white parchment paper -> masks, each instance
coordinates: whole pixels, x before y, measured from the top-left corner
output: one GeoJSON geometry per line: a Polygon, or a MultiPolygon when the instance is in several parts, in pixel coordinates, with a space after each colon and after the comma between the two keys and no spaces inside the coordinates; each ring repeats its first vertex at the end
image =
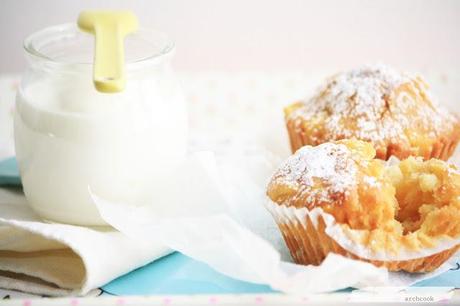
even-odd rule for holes
{"type": "Polygon", "coordinates": [[[450,268],[455,260],[455,257],[436,271],[428,274],[414,274],[402,272],[391,272],[364,262],[353,260],[331,253],[319,267],[292,264],[288,250],[274,221],[264,206],[266,184],[281,160],[271,152],[261,149],[246,151],[231,150],[216,157],[212,152],[199,152],[194,154],[175,171],[176,175],[165,179],[162,186],[151,187],[158,191],[152,199],[151,205],[133,208],[122,203],[114,203],[93,195],[103,218],[117,229],[141,243],[148,243],[154,239],[160,239],[169,247],[195,259],[206,263],[217,271],[234,278],[250,282],[270,285],[273,289],[290,293],[303,294],[313,292],[326,292],[348,287],[360,288],[374,286],[408,286],[420,280],[434,276],[450,268]]]}

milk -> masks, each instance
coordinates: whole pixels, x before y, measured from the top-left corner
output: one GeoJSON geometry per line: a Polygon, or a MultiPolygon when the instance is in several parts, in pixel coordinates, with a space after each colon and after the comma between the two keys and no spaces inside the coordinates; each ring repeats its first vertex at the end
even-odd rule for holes
{"type": "Polygon", "coordinates": [[[16,152],[25,194],[30,205],[40,216],[47,220],[82,225],[105,225],[91,198],[91,193],[115,202],[137,205],[155,202],[155,196],[162,192],[156,185],[167,176],[174,175],[175,168],[183,159],[186,153],[187,120],[184,99],[168,65],[163,64],[128,73],[126,90],[113,94],[103,94],[94,89],[89,68],[87,73],[48,73],[38,78],[23,82],[17,96],[17,111],[15,115],[15,132],[16,152]]]}

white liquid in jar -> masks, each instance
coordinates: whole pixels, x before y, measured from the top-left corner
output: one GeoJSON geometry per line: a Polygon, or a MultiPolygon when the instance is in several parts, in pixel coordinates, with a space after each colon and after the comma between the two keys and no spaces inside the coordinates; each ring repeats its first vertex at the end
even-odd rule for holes
{"type": "Polygon", "coordinates": [[[94,89],[90,76],[71,75],[43,78],[20,90],[17,97],[17,111],[15,117],[15,131],[16,151],[25,193],[29,203],[39,215],[48,220],[81,225],[103,225],[104,223],[91,199],[89,190],[98,195],[116,202],[135,205],[154,202],[155,195],[162,191],[156,188],[156,182],[161,182],[183,159],[186,153],[187,129],[185,104],[180,90],[167,68],[163,71],[129,77],[125,91],[115,94],[101,94],[94,89]]]}

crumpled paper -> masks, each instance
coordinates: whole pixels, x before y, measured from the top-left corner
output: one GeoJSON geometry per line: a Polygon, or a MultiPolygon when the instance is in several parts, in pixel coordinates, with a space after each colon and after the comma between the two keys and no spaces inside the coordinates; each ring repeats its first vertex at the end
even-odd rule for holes
{"type": "Polygon", "coordinates": [[[432,277],[450,268],[454,263],[456,257],[431,274],[413,274],[402,272],[390,272],[367,263],[350,259],[331,253],[320,266],[301,266],[293,263],[282,237],[273,219],[264,206],[266,200],[265,191],[266,185],[271,175],[282,159],[271,152],[260,148],[247,151],[231,150],[223,155],[216,156],[211,152],[197,152],[174,171],[175,175],[164,179],[162,186],[152,186],[159,193],[154,195],[150,205],[134,207],[121,203],[114,203],[93,194],[94,199],[103,218],[112,226],[140,243],[148,243],[154,239],[160,239],[165,245],[190,257],[206,263],[217,271],[231,277],[248,282],[268,285],[282,292],[298,294],[317,292],[327,292],[349,287],[408,286],[423,279],[432,277]]]}

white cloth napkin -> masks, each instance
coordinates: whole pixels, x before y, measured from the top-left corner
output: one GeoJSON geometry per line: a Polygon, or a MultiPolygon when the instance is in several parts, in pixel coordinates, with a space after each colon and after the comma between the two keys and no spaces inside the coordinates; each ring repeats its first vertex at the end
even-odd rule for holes
{"type": "Polygon", "coordinates": [[[77,226],[46,223],[42,221],[29,209],[21,189],[8,189],[0,188],[0,287],[32,293],[52,296],[73,295],[86,295],[90,290],[103,285],[113,279],[169,253],[169,249],[155,240],[150,240],[148,244],[140,244],[127,237],[123,234],[110,228],[93,229],[77,226]]]}

